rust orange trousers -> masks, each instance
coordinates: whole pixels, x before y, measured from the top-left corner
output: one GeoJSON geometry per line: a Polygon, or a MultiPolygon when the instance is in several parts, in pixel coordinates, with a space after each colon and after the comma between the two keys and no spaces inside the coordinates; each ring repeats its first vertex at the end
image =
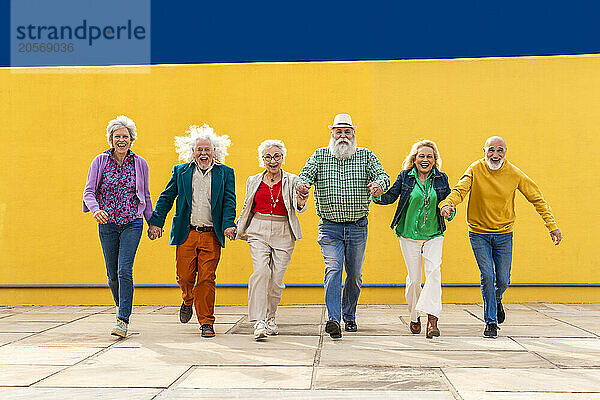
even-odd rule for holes
{"type": "Polygon", "coordinates": [[[213,324],[215,319],[214,314],[216,269],[220,258],[221,246],[214,232],[203,232],[191,231],[184,243],[176,247],[176,265],[177,281],[182,291],[183,302],[187,305],[193,304],[199,324],[213,324]]]}

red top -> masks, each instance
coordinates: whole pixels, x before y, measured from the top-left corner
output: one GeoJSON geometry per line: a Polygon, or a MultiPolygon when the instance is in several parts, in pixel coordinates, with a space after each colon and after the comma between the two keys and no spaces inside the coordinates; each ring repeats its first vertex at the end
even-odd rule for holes
{"type": "Polygon", "coordinates": [[[261,181],[254,198],[254,204],[252,212],[257,213],[287,216],[288,214],[283,201],[281,192],[282,190],[281,180],[271,188],[263,182],[261,181]]]}

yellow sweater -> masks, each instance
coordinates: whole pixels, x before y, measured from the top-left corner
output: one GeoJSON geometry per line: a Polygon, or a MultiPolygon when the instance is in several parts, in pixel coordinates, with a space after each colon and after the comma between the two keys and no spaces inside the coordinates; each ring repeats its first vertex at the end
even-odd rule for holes
{"type": "Polygon", "coordinates": [[[549,231],[558,229],[554,217],[537,184],[518,168],[509,162],[505,160],[501,168],[494,171],[488,167],[486,161],[482,158],[469,166],[459,181],[446,199],[439,203],[439,208],[449,204],[457,205],[462,202],[470,191],[467,209],[467,221],[470,231],[483,234],[499,234],[511,232],[515,221],[515,193],[517,188],[535,208],[542,218],[549,231]]]}

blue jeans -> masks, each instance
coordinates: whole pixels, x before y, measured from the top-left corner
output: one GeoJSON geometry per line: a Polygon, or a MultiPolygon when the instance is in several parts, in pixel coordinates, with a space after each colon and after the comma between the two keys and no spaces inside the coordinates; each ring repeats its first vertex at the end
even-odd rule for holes
{"type": "Polygon", "coordinates": [[[118,318],[128,324],[132,309],[134,287],[132,272],[135,255],[141,238],[143,226],[143,221],[141,217],[131,222],[123,225],[117,225],[113,223],[103,224],[99,224],[99,235],[104,255],[109,285],[116,305],[119,306],[119,313],[118,318]]]}
{"type": "Polygon", "coordinates": [[[341,322],[341,317],[347,321],[355,321],[356,308],[362,284],[362,266],[364,259],[367,238],[368,218],[364,217],[354,222],[338,223],[321,218],[318,227],[318,242],[321,248],[325,264],[325,276],[324,280],[325,294],[325,300],[329,320],[341,322]],[[346,277],[342,296],[341,282],[344,265],[345,265],[346,277]]]}
{"type": "Polygon", "coordinates": [[[510,273],[512,260],[513,232],[502,234],[482,234],[469,232],[469,237],[472,249],[476,259],[481,275],[481,289],[484,305],[484,318],[486,323],[497,323],[497,302],[500,302],[503,294],[510,284],[510,273]]]}

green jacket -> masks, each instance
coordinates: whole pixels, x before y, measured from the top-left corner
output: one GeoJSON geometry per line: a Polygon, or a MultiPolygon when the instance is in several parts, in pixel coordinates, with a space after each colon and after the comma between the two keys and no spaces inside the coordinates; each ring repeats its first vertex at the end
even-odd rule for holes
{"type": "MultiPolygon", "coordinates": [[[[174,245],[179,245],[184,243],[188,236],[189,232],[192,198],[192,179],[194,164],[188,163],[173,166],[172,177],[158,199],[149,224],[163,227],[168,213],[171,209],[175,199],[177,197],[175,213],[172,224],[169,244],[174,245]]],[[[234,221],[236,213],[235,180],[234,171],[231,167],[221,164],[214,164],[212,171],[211,184],[211,211],[214,229],[216,235],[222,247],[225,247],[224,229],[236,226],[234,221]]]]}

